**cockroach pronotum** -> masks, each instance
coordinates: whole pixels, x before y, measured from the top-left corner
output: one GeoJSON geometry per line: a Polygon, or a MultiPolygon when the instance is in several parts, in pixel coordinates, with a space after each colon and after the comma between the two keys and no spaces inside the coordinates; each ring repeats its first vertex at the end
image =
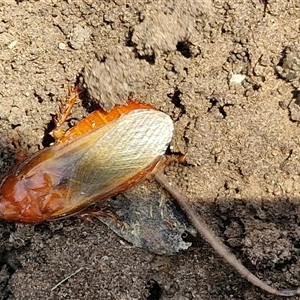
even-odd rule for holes
{"type": "Polygon", "coordinates": [[[170,117],[148,105],[130,101],[125,106],[117,107],[108,113],[101,110],[95,111],[64,133],[61,128],[77,98],[79,92],[76,88],[71,91],[66,107],[61,112],[56,122],[56,127],[53,134],[57,141],[51,147],[43,149],[25,160],[8,175],[3,180],[0,186],[0,218],[9,221],[39,224],[44,221],[78,213],[97,201],[103,200],[119,193],[144,179],[148,173],[153,172],[156,180],[164,187],[177,202],[186,214],[188,218],[198,231],[217,252],[221,256],[251,283],[270,293],[281,296],[292,296],[300,294],[300,289],[290,290],[278,290],[270,286],[255,276],[232,254],[228,250],[224,244],[205,223],[202,219],[190,205],[188,200],[174,186],[170,185],[161,171],[154,172],[155,168],[162,162],[162,158],[173,134],[173,123],[170,117]]]}

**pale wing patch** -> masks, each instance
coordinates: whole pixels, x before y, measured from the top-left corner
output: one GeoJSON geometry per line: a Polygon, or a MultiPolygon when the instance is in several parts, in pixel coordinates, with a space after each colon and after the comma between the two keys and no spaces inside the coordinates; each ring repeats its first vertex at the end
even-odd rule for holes
{"type": "Polygon", "coordinates": [[[173,131],[173,123],[169,116],[161,112],[153,110],[137,110],[122,116],[111,125],[109,129],[105,133],[101,132],[101,128],[95,130],[96,133],[99,129],[99,140],[91,148],[86,151],[84,156],[78,163],[72,180],[76,186],[70,185],[70,190],[72,193],[72,201],[79,202],[85,202],[89,199],[108,192],[121,185],[153,163],[159,157],[163,155],[172,137],[173,131]]]}

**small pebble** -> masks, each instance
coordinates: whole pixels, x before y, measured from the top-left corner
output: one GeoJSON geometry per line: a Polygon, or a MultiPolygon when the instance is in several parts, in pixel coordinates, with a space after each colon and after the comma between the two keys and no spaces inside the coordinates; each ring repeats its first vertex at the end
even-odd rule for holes
{"type": "Polygon", "coordinates": [[[9,49],[13,49],[17,44],[18,42],[19,41],[15,40],[11,42],[8,46],[9,49]]]}
{"type": "Polygon", "coordinates": [[[58,47],[60,50],[64,50],[68,47],[67,46],[66,44],[61,42],[62,43],[59,43],[58,47]]]}

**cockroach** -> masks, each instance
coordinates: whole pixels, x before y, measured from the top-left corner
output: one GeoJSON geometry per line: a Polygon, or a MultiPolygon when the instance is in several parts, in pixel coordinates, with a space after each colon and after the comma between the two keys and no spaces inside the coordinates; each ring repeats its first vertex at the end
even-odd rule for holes
{"type": "Polygon", "coordinates": [[[66,105],[56,120],[56,127],[53,134],[56,139],[54,145],[37,152],[25,160],[4,178],[0,186],[0,218],[9,221],[29,223],[37,223],[78,213],[94,203],[115,195],[141,181],[151,172],[158,183],[162,185],[177,202],[197,230],[216,251],[223,258],[251,283],[270,293],[281,296],[292,296],[300,294],[300,289],[290,290],[278,290],[270,286],[251,273],[226,247],[223,242],[219,239],[176,187],[172,186],[159,168],[157,172],[153,172],[163,161],[163,156],[173,134],[173,123],[170,117],[148,105],[132,101],[128,102],[126,106],[116,107],[110,113],[100,110],[96,110],[64,133],[61,126],[69,114],[78,96],[79,90],[75,88],[70,90],[70,96],[66,105]]]}
{"type": "Polygon", "coordinates": [[[158,165],[173,135],[173,123],[170,117],[166,114],[153,108],[152,106],[136,102],[130,101],[125,106],[117,107],[108,113],[97,109],[63,134],[60,126],[66,118],[75,102],[79,92],[78,89],[72,89],[67,104],[56,121],[56,127],[53,135],[57,137],[56,143],[50,147],[37,152],[23,162],[10,174],[3,179],[0,188],[0,218],[9,221],[29,223],[40,223],[46,220],[58,218],[78,212],[96,202],[112,196],[140,181],[158,165]]]}

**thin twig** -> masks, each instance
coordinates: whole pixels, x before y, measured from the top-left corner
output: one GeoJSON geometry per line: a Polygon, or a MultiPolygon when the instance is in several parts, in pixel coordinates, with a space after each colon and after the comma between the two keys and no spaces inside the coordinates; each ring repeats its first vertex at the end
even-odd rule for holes
{"type": "Polygon", "coordinates": [[[156,181],[160,183],[170,194],[174,198],[185,213],[192,224],[205,239],[215,250],[218,254],[222,257],[243,277],[253,284],[266,291],[272,294],[280,296],[294,296],[300,294],[300,288],[293,290],[278,290],[268,285],[268,284],[261,280],[249,271],[227,248],[225,245],[206,224],[202,218],[190,204],[188,199],[180,193],[178,189],[170,184],[165,176],[161,172],[157,172],[155,176],[156,181]]]}
{"type": "Polygon", "coordinates": [[[83,268],[84,267],[80,267],[80,268],[65,278],[58,283],[53,287],[52,286],[51,291],[55,290],[55,289],[70,278],[80,272],[83,268]]]}

